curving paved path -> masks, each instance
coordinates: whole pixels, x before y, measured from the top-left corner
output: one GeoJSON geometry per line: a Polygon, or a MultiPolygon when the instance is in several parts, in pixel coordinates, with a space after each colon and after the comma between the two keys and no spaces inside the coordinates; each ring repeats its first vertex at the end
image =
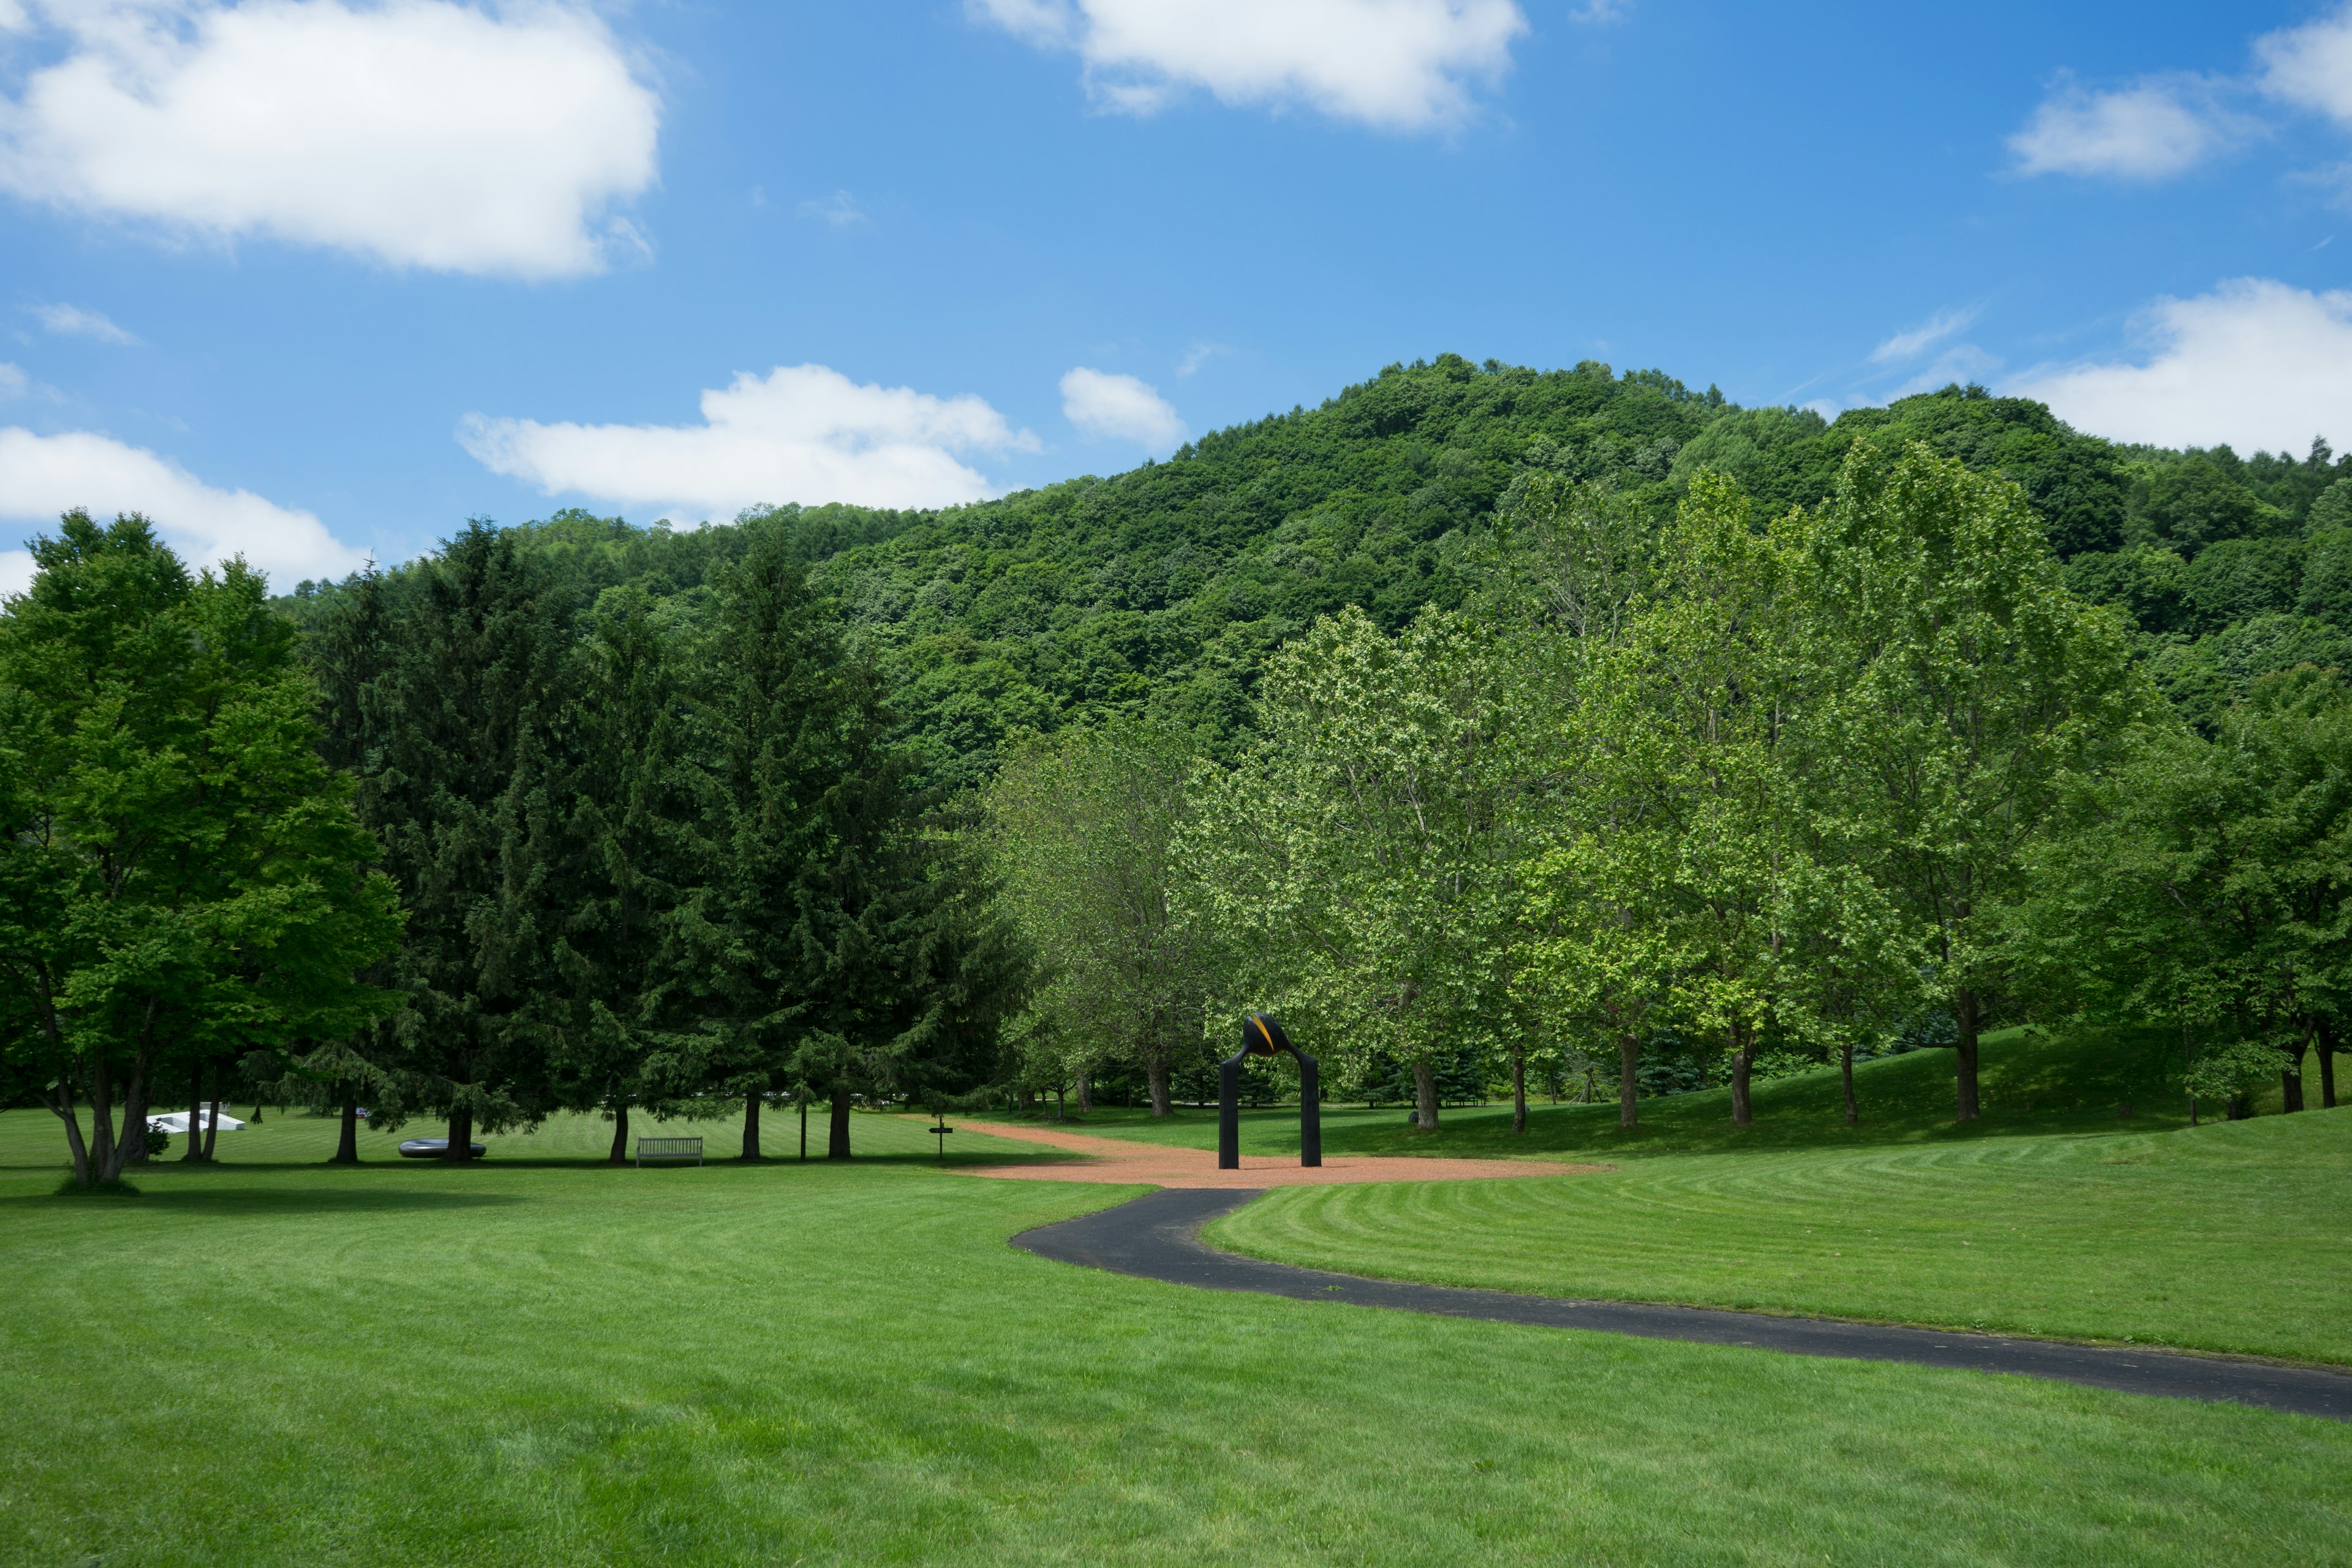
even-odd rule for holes
{"type": "Polygon", "coordinates": [[[1186,1286],[1405,1310],[1448,1316],[1773,1350],[1791,1353],[2034,1376],[2137,1394],[2236,1403],[2342,1421],[2352,1421],[2352,1373],[2163,1351],[2145,1351],[1843,1321],[1680,1307],[1559,1299],[1377,1279],[1254,1259],[1214,1248],[1198,1239],[1201,1226],[1260,1194],[1257,1189],[1165,1188],[1095,1214],[1022,1233],[1013,1244],[1050,1259],[1186,1286]]]}

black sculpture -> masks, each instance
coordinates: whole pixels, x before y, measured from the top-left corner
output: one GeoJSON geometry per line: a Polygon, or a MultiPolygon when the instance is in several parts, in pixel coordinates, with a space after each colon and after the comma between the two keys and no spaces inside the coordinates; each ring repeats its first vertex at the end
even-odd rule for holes
{"type": "Polygon", "coordinates": [[[1301,1164],[1305,1167],[1320,1167],[1319,1102],[1319,1065],[1290,1043],[1279,1024],[1266,1015],[1253,1013],[1246,1016],[1242,1026],[1242,1049],[1220,1066],[1219,1169],[1240,1169],[1238,1108],[1239,1077],[1244,1059],[1252,1055],[1270,1057],[1287,1051],[1299,1064],[1301,1100],[1301,1164]]]}

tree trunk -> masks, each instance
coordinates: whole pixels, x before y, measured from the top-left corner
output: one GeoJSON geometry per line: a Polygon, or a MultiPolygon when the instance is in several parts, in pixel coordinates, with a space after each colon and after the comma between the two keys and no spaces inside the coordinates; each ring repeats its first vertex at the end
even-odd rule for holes
{"type": "Polygon", "coordinates": [[[627,1147],[629,1132],[629,1106],[625,1100],[614,1107],[614,1131],[607,1163],[613,1165],[627,1164],[627,1147]]]}
{"type": "Polygon", "coordinates": [[[1524,1052],[1522,1048],[1515,1048],[1512,1055],[1512,1076],[1514,1104],[1512,1129],[1513,1134],[1524,1134],[1527,1125],[1527,1104],[1524,1052]]]}
{"type": "Polygon", "coordinates": [[[1979,1016],[1978,994],[1971,989],[1963,989],[1956,994],[1954,1010],[1958,1031],[1956,1050],[1956,1121],[1965,1122],[1978,1119],[1980,1112],[1979,1088],[1979,1016]]]}
{"type": "Polygon", "coordinates": [[[1151,1115],[1154,1119],[1164,1118],[1171,1114],[1171,1107],[1168,1068],[1165,1060],[1155,1060],[1146,1063],[1146,1072],[1151,1115]]]}
{"type": "Polygon", "coordinates": [[[2317,1026],[2315,1043],[2321,1076],[2322,1102],[2324,1109],[2334,1109],[2336,1103],[2333,1063],[2335,1047],[2332,1027],[2324,1021],[2317,1026]]]}
{"type": "Polygon", "coordinates": [[[358,1086],[353,1080],[344,1080],[338,1150],[331,1163],[341,1164],[358,1164],[360,1160],[357,1145],[358,1110],[358,1086]]]}
{"type": "Polygon", "coordinates": [[[116,1159],[117,1146],[114,1134],[111,1064],[101,1053],[94,1056],[90,1067],[90,1100],[93,1111],[91,1161],[92,1183],[108,1181],[119,1175],[120,1167],[116,1159]]]}
{"type": "Polygon", "coordinates": [[[836,1088],[832,1095],[830,1126],[826,1159],[830,1161],[845,1161],[851,1159],[850,1133],[851,1093],[846,1088],[836,1088]]]}
{"type": "Polygon", "coordinates": [[[203,1158],[207,1163],[215,1159],[215,1143],[220,1114],[223,1070],[220,1058],[213,1059],[210,1080],[211,1093],[205,1115],[203,1136],[204,1147],[203,1158]]]}
{"type": "Polygon", "coordinates": [[[1056,1105],[1054,1120],[1058,1121],[1066,1121],[1066,1103],[1064,1085],[1057,1083],[1055,1088],[1056,1105]]]}
{"type": "Polygon", "coordinates": [[[1090,1113],[1093,1107],[1090,1072],[1082,1070],[1076,1076],[1075,1093],[1077,1112],[1081,1117],[1090,1113]]]}
{"type": "Polygon", "coordinates": [[[470,1110],[452,1111],[447,1121],[446,1144],[444,1158],[446,1163],[462,1163],[470,1161],[473,1138],[473,1119],[470,1110]]]}
{"type": "Polygon", "coordinates": [[[202,1081],[203,1061],[199,1059],[192,1063],[189,1090],[188,1145],[182,1157],[182,1163],[199,1163],[205,1158],[200,1131],[202,1125],[203,1105],[202,1081]]]}
{"type": "Polygon", "coordinates": [[[1735,1027],[1731,1032],[1731,1076],[1732,1121],[1735,1126],[1751,1126],[1754,1121],[1750,1090],[1750,1079],[1755,1049],[1755,1038],[1745,1027],[1735,1027]]]}
{"type": "Polygon", "coordinates": [[[1638,1074],[1640,1047],[1638,1037],[1629,1032],[1620,1034],[1618,1039],[1620,1058],[1620,1110],[1622,1129],[1633,1129],[1637,1124],[1638,1074]]]}
{"type": "Polygon", "coordinates": [[[1858,1107],[1853,1084],[1853,1047],[1849,1044],[1842,1047],[1841,1058],[1845,1124],[1850,1127],[1858,1125],[1858,1107]]]}
{"type": "Polygon", "coordinates": [[[762,1089],[756,1088],[747,1091],[740,1157],[744,1161],[759,1161],[761,1157],[760,1117],[761,1108],[762,1089]]]}
{"type": "Polygon", "coordinates": [[[56,1086],[57,1100],[44,1099],[44,1103],[64,1124],[75,1182],[87,1187],[91,1179],[89,1152],[79,1122],[76,1091],[69,1075],[61,1071],[56,1086]]]}
{"type": "Polygon", "coordinates": [[[1433,1131],[1439,1124],[1438,1095],[1433,1065],[1424,1058],[1412,1064],[1416,1091],[1416,1124],[1423,1131],[1433,1131]]]}
{"type": "Polygon", "coordinates": [[[149,1113],[147,1086],[147,1058],[144,1053],[136,1058],[124,1093],[122,1131],[115,1152],[114,1174],[119,1175],[123,1166],[135,1161],[143,1162],[146,1157],[147,1121],[149,1113]]]}
{"type": "Polygon", "coordinates": [[[2308,1035],[2297,1039],[2291,1054],[2289,1064],[2282,1072],[2284,1111],[2291,1113],[2305,1110],[2303,1085],[2305,1058],[2308,1047],[2308,1035]]]}
{"type": "Polygon", "coordinates": [[[140,1051],[131,1060],[131,1074],[129,1084],[122,1085],[122,1137],[115,1145],[115,1175],[122,1175],[122,1167],[137,1159],[146,1159],[146,1074],[151,1053],[140,1051]]]}

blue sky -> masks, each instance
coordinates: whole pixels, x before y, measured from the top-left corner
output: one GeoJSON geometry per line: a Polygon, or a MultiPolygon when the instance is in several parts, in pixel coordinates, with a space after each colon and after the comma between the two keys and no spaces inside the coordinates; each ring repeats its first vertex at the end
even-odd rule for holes
{"type": "Polygon", "coordinates": [[[760,500],[941,504],[1135,463],[1207,429],[1321,399],[1391,362],[1452,352],[1527,364],[1654,366],[1743,402],[1854,406],[1959,377],[2042,395],[2082,426],[2121,438],[2294,448],[2352,432],[2352,5],[1765,8],[1636,0],[928,0],[898,5],[541,0],[0,0],[0,588],[24,581],[14,543],[68,505],[146,510],[194,560],[241,551],[282,584],[422,551],[473,514],[517,521],[565,505],[698,521],[760,500]]]}

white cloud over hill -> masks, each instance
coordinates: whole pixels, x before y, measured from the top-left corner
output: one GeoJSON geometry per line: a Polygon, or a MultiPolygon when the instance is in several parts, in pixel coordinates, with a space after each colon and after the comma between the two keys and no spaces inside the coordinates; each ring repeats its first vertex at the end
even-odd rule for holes
{"type": "Polygon", "coordinates": [[[1472,86],[1496,81],[1508,68],[1510,45],[1528,26],[1515,0],[967,0],[974,16],[1040,47],[1071,50],[1083,60],[1089,94],[1111,108],[1133,113],[1150,113],[1188,90],[1204,89],[1226,104],[1303,105],[1334,117],[1388,129],[1417,130],[1456,121],[1469,109],[1472,86]]]}
{"type": "Polygon", "coordinates": [[[0,184],[20,195],[91,216],[152,225],[170,236],[222,241],[254,236],[356,253],[398,267],[541,279],[598,270],[612,245],[642,246],[634,230],[605,214],[654,182],[659,106],[604,25],[587,8],[552,2],[487,11],[445,0],[37,0],[0,9],[0,30],[65,41],[63,57],[32,72],[15,100],[0,100],[0,184]]]}
{"type": "Polygon", "coordinates": [[[1065,416],[1087,435],[1129,440],[1154,448],[1175,446],[1186,435],[1186,426],[1174,408],[1150,385],[1134,376],[1077,367],[1066,374],[1060,383],[1065,416]]]}
{"type": "Polygon", "coordinates": [[[776,368],[765,377],[741,373],[729,387],[701,394],[702,424],[688,426],[544,424],[530,419],[470,416],[459,426],[459,441],[484,466],[553,495],[571,493],[617,505],[667,511],[683,521],[728,518],[754,504],[848,502],[886,507],[937,507],[980,500],[995,492],[985,478],[961,460],[969,454],[1037,449],[1035,437],[1014,429],[988,403],[972,395],[944,398],[905,388],[857,384],[823,364],[776,368]]]}
{"type": "Polygon", "coordinates": [[[2227,143],[2233,122],[2219,111],[2203,85],[2189,79],[2147,80],[2123,89],[2092,92],[2067,83],[2039,106],[2024,128],[2009,139],[2020,173],[2114,176],[2129,179],[2156,179],[2186,171],[2227,143]]]}
{"type": "Polygon", "coordinates": [[[2059,416],[2084,431],[2119,440],[2174,446],[2209,446],[2226,441],[2243,453],[2263,448],[2300,453],[2315,434],[2341,448],[2352,445],[2352,290],[2315,293],[2270,279],[2246,279],[2224,283],[2209,295],[2158,300],[2143,313],[2138,328],[2148,347],[2137,361],[2042,367],[2022,375],[2006,390],[2046,402],[2059,416]]]}
{"type": "MultiPolygon", "coordinates": [[[[239,553],[282,591],[305,577],[339,577],[362,565],[362,553],[334,539],[315,513],[281,507],[247,489],[226,490],[205,484],[169,459],[100,434],[80,432],[45,436],[19,427],[0,427],[0,542],[12,546],[36,533],[52,531],[60,514],[79,507],[103,520],[121,512],[142,511],[191,566],[215,564],[239,553]]],[[[20,592],[32,580],[31,556],[21,548],[0,549],[0,593],[20,592]]]]}

